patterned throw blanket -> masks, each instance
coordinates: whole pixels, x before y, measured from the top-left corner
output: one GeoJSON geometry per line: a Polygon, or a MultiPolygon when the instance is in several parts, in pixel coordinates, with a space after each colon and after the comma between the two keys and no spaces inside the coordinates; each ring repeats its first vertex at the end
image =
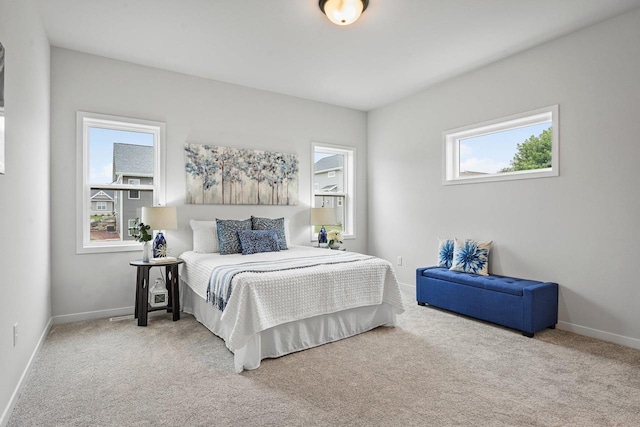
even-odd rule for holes
{"type": "Polygon", "coordinates": [[[341,264],[372,259],[376,257],[364,255],[357,253],[337,253],[333,252],[328,255],[310,258],[284,259],[272,261],[249,262],[239,264],[218,266],[213,269],[207,289],[207,302],[211,301],[220,311],[224,311],[231,296],[232,290],[232,282],[235,276],[241,273],[261,273],[299,269],[323,265],[341,264]]]}

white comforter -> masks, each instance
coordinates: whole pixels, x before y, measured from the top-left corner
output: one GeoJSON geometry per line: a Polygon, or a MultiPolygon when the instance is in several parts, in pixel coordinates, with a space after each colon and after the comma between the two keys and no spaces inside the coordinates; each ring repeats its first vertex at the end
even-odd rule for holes
{"type": "MultiPolygon", "coordinates": [[[[233,291],[220,320],[232,328],[226,340],[227,346],[233,351],[242,348],[252,335],[271,327],[293,321],[336,312],[352,308],[387,303],[395,307],[397,315],[404,311],[396,276],[390,262],[377,258],[369,258],[361,261],[270,272],[245,272],[236,275],[233,280],[233,291]]],[[[205,300],[212,270],[216,265],[299,258],[308,257],[344,256],[342,252],[292,245],[289,250],[243,256],[239,255],[200,254],[193,252],[185,252],[180,256],[185,262],[182,272],[182,280],[197,294],[205,300]]]]}

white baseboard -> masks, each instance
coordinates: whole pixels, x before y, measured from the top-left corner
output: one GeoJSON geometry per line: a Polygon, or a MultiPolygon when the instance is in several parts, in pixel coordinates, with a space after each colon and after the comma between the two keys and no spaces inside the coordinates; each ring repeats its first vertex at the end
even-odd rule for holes
{"type": "Polygon", "coordinates": [[[53,324],[59,324],[77,322],[104,318],[115,317],[130,315],[134,314],[134,306],[124,307],[112,309],[78,313],[73,314],[53,316],[53,324]]]}
{"type": "Polygon", "coordinates": [[[0,427],[5,427],[8,423],[11,414],[16,404],[18,395],[31,368],[36,356],[40,350],[52,326],[52,318],[50,318],[42,333],[40,338],[19,380],[9,401],[0,418],[0,427]]]}
{"type": "Polygon", "coordinates": [[[612,333],[587,327],[563,321],[559,321],[556,328],[575,333],[577,334],[610,342],[637,349],[640,349],[640,339],[633,338],[612,333]]]}
{"type": "Polygon", "coordinates": [[[412,294],[415,295],[416,289],[417,288],[413,285],[403,283],[399,282],[399,286],[401,290],[412,294]]]}

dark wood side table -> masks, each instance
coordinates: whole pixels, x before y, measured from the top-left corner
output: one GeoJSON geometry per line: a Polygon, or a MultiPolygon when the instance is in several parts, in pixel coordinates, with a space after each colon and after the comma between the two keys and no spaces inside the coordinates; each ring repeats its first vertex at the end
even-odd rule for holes
{"type": "Polygon", "coordinates": [[[167,309],[167,313],[173,313],[173,321],[180,320],[180,314],[178,274],[178,266],[185,261],[179,258],[165,261],[144,262],[141,260],[130,261],[130,265],[137,267],[135,313],[134,317],[138,319],[138,326],[147,326],[147,315],[149,311],[154,311],[167,309]],[[165,267],[166,275],[166,284],[168,292],[168,305],[165,307],[150,307],[148,303],[149,287],[149,272],[152,267],[165,267]]]}

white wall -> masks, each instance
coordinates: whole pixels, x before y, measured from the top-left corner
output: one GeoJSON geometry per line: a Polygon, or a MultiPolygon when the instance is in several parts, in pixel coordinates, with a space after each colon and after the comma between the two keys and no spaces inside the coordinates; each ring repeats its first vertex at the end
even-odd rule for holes
{"type": "Polygon", "coordinates": [[[52,106],[52,286],[53,290],[52,309],[57,321],[68,321],[133,312],[135,271],[128,261],[141,257],[141,252],[76,255],[75,242],[76,143],[75,128],[75,114],[77,110],[163,121],[167,130],[167,204],[178,206],[179,230],[166,232],[168,245],[176,255],[192,246],[189,219],[245,218],[251,215],[273,217],[290,217],[293,243],[310,245],[309,206],[310,200],[311,154],[311,141],[355,146],[357,150],[357,239],[346,242],[351,250],[366,251],[366,114],[358,111],[136,65],[53,47],[51,64],[52,106]],[[200,143],[297,153],[300,161],[300,205],[293,207],[259,206],[185,205],[184,142],[200,143]]]}
{"type": "Polygon", "coordinates": [[[0,312],[0,425],[7,423],[9,411],[14,403],[14,393],[48,325],[51,314],[50,260],[49,133],[49,44],[37,11],[31,0],[12,1],[0,0],[0,39],[6,50],[5,64],[6,174],[0,176],[0,289],[2,297],[2,308],[0,312]],[[13,346],[13,324],[18,322],[18,339],[16,347],[13,346]]]}
{"type": "Polygon", "coordinates": [[[494,240],[489,272],[560,283],[559,317],[563,328],[640,348],[640,286],[635,269],[637,263],[640,211],[639,185],[640,181],[640,10],[626,14],[464,75],[368,114],[369,188],[376,189],[369,194],[369,252],[388,259],[404,256],[405,264],[397,269],[400,281],[415,286],[415,268],[436,264],[437,236],[494,240]],[[449,186],[442,186],[442,131],[558,103],[560,110],[560,177],[554,178],[449,186]]]}

